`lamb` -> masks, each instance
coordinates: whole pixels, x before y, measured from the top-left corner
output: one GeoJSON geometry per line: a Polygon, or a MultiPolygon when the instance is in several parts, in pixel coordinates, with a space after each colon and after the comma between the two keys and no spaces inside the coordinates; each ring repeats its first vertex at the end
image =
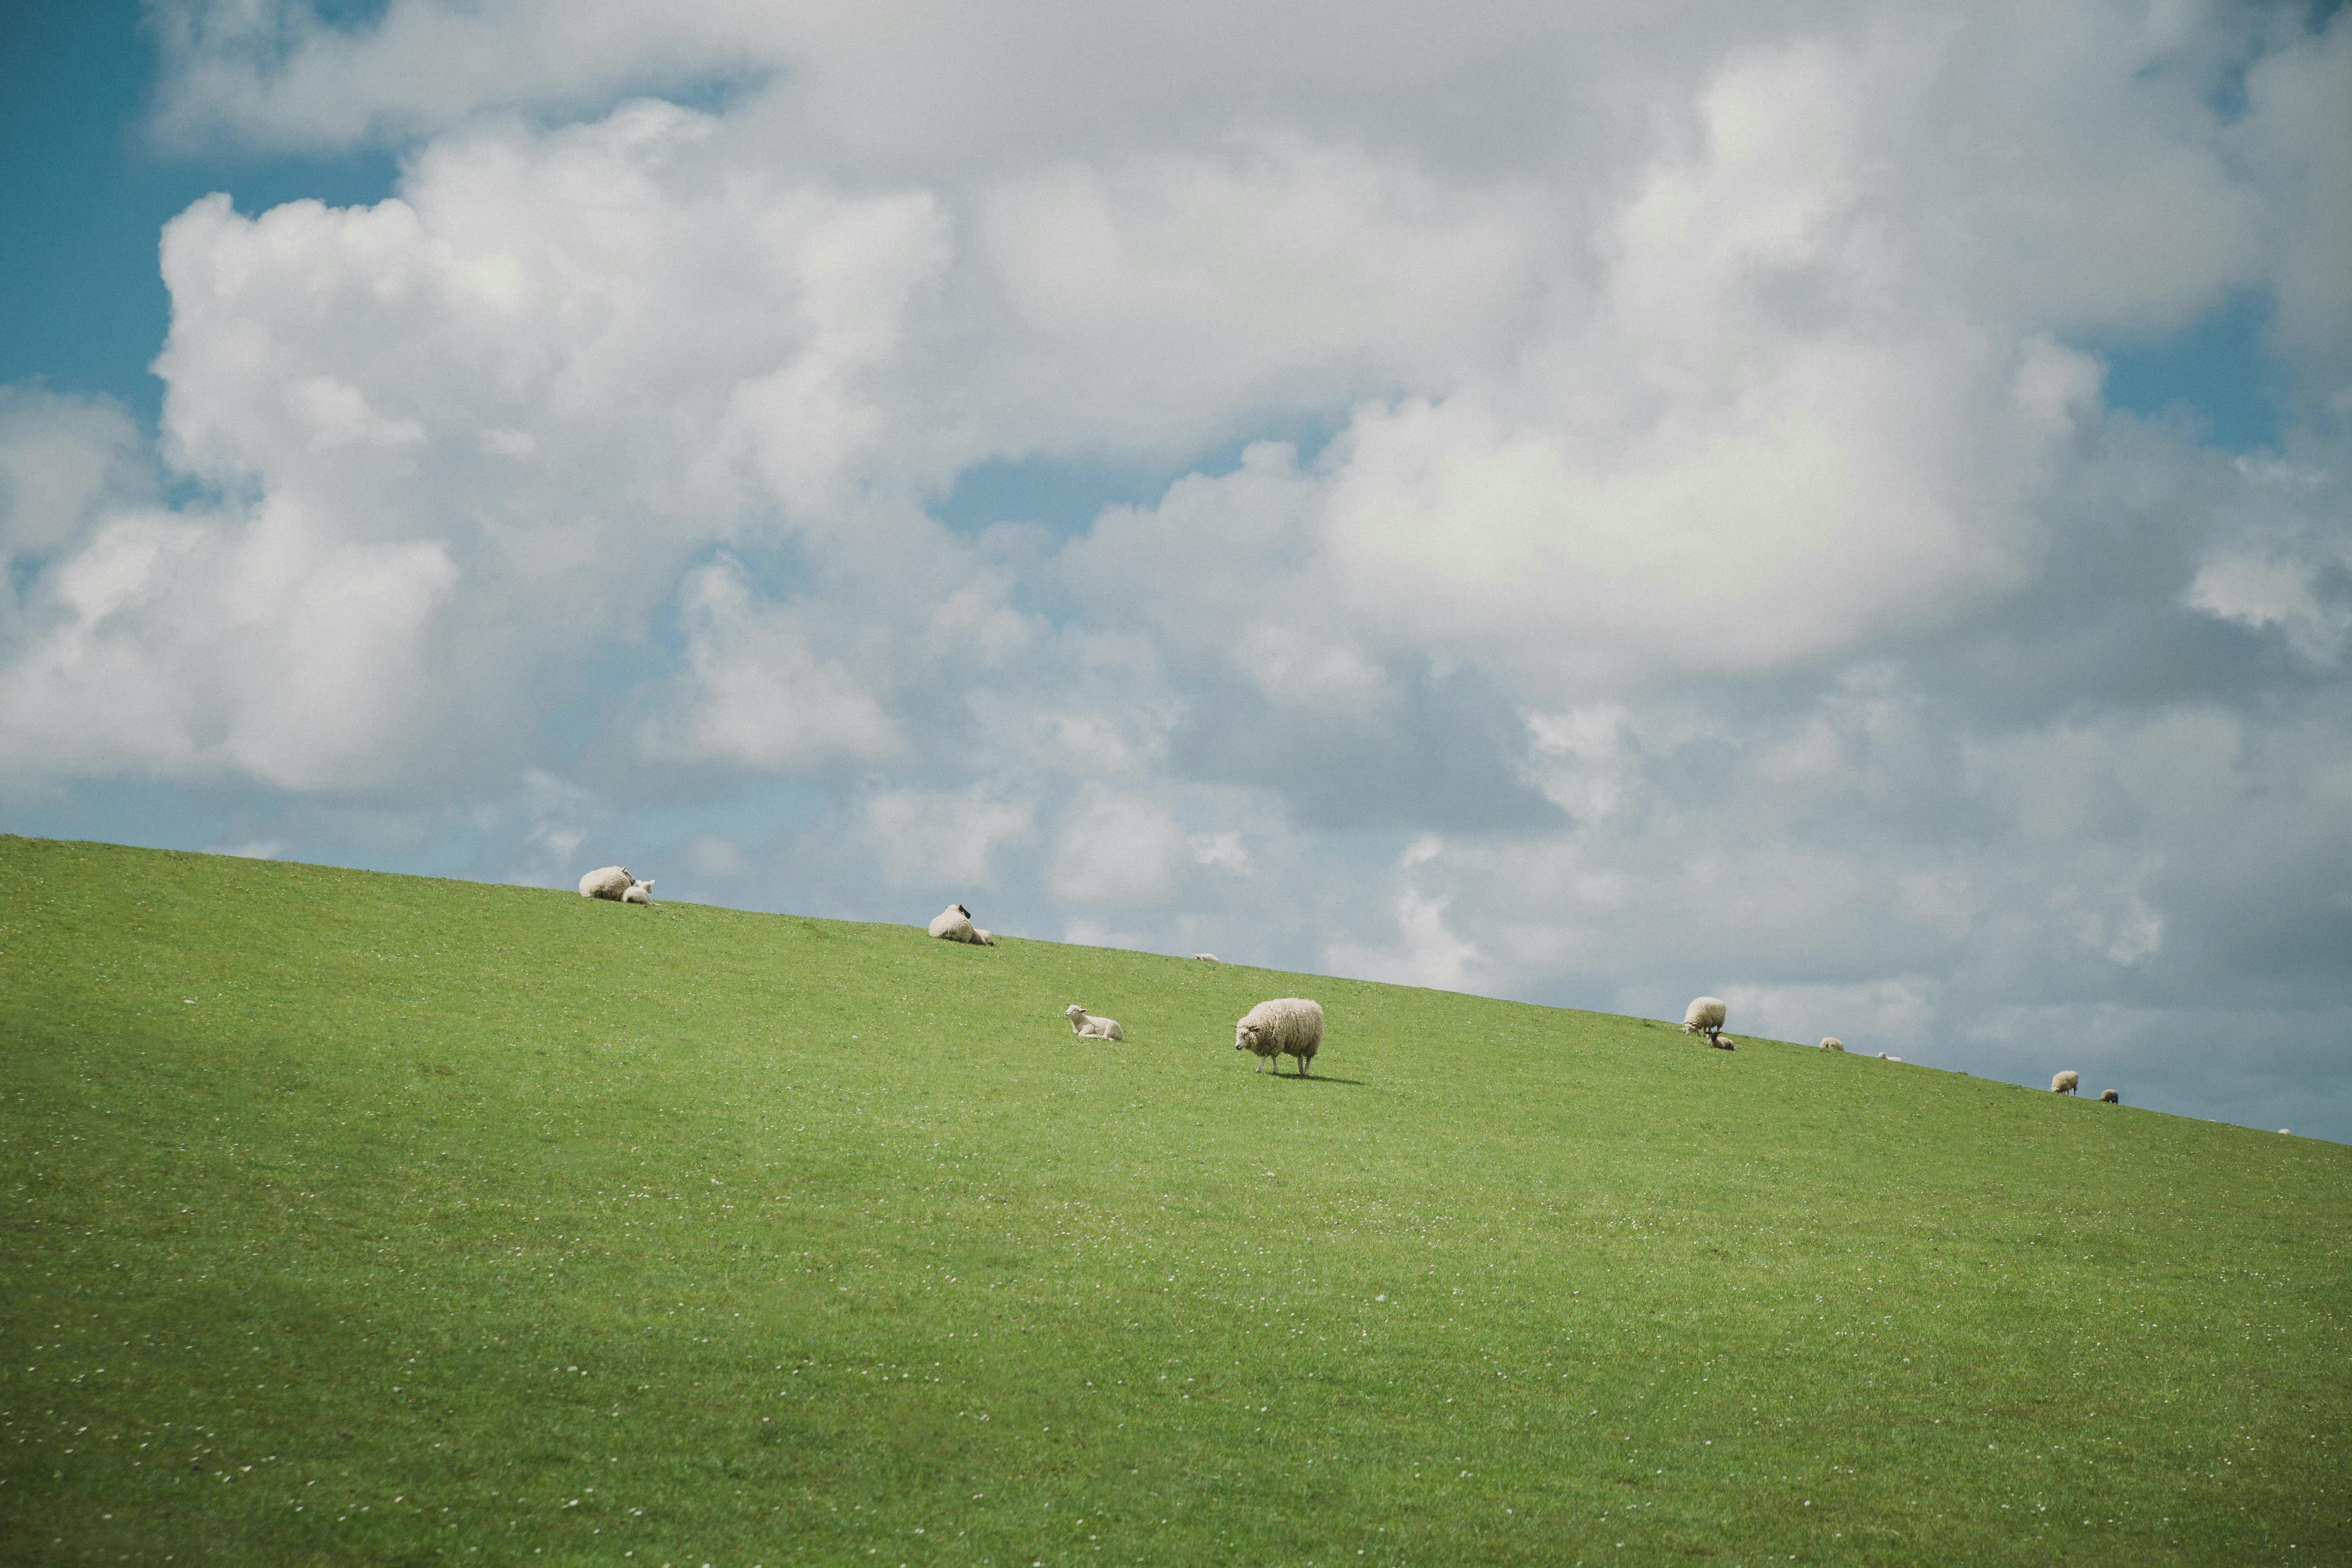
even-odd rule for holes
{"type": "Polygon", "coordinates": [[[2069,1095],[2076,1094],[2079,1090],[2079,1072],[2070,1069],[2061,1071],[2053,1076],[2051,1087],[2053,1092],[2069,1095]]]}
{"type": "Polygon", "coordinates": [[[950,905],[929,922],[928,929],[930,937],[976,945],[995,945],[992,933],[978,929],[973,925],[970,911],[959,902],[950,905]]]}
{"type": "Polygon", "coordinates": [[[1080,1037],[1123,1042],[1125,1037],[1122,1027],[1116,1019],[1090,1015],[1082,1005],[1072,1005],[1066,1011],[1065,1016],[1070,1020],[1075,1034],[1080,1037]]]}
{"type": "Polygon", "coordinates": [[[584,898],[620,900],[635,881],[632,875],[625,867],[610,866],[586,874],[579,882],[579,893],[584,898]]]}
{"type": "Polygon", "coordinates": [[[1717,1044],[1727,1018],[1726,1004],[1719,999],[1702,995],[1689,1004],[1682,1027],[1685,1033],[1706,1036],[1711,1045],[1717,1044]]]}
{"type": "Polygon", "coordinates": [[[1820,1048],[1843,1054],[1846,1049],[1842,1041],[1833,1036],[1822,1039],[1820,1048]]]}
{"type": "Polygon", "coordinates": [[[2119,1090],[2110,1088],[2101,1091],[2099,1098],[2102,1103],[2114,1104],[2120,1104],[2120,1099],[2119,1090]]]}
{"type": "Polygon", "coordinates": [[[1254,1070],[1263,1071],[1266,1059],[1273,1059],[1279,1077],[1279,1058],[1286,1054],[1296,1059],[1298,1076],[1307,1076],[1309,1063],[1318,1050],[1324,1029],[1324,1011],[1318,1003],[1307,999],[1286,998],[1265,1001],[1254,1006],[1236,1025],[1235,1049],[1250,1051],[1260,1059],[1254,1070]]]}
{"type": "Polygon", "coordinates": [[[651,904],[650,893],[655,879],[632,880],[631,884],[620,896],[620,901],[626,903],[651,904]]]}

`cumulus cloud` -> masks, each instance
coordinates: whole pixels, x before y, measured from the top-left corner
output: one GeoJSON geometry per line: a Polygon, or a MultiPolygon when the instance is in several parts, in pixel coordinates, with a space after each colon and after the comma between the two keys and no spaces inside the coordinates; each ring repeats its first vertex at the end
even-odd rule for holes
{"type": "Polygon", "coordinates": [[[638,0],[398,0],[349,25],[288,0],[170,0],[156,132],[169,145],[398,150],[398,188],[373,206],[194,205],[165,228],[164,421],[151,447],[112,407],[23,387],[0,395],[0,506],[12,564],[0,644],[0,741],[11,789],[130,776],[252,795],[236,842],[466,840],[484,872],[562,885],[614,844],[650,837],[705,885],[823,912],[917,921],[961,888],[987,891],[992,925],[1675,1016],[1692,994],[1723,994],[1752,1032],[1905,1042],[1898,1054],[2044,1082],[2053,1030],[2168,1106],[2267,1120],[2290,1085],[2352,1105],[2352,1063],[2274,1046],[2352,1025],[2352,812],[2347,172],[2339,114],[2352,24],[2250,8],[1811,5],[1198,7],[1154,20],[1079,5],[654,6],[638,0]],[[2251,289],[2276,307],[2262,353],[2283,413],[2277,450],[2221,452],[2191,427],[2112,411],[2098,343],[2163,342],[2251,289]],[[947,518],[960,477],[988,464],[1139,478],[1085,516],[947,518]]]}

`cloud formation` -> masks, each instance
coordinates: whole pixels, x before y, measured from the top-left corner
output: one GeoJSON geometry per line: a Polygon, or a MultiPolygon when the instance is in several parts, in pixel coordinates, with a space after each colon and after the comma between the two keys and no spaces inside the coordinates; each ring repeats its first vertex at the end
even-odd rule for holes
{"type": "Polygon", "coordinates": [[[1734,1025],[2046,1083],[2053,1050],[2144,1104],[2352,1134],[2347,1032],[2352,941],[2351,157],[2334,128],[2352,83],[2352,22],[2288,7],[1765,5],[1199,8],[1159,20],[1082,8],[393,2],[365,27],[336,28],[297,4],[167,4],[157,133],[185,147],[398,148],[399,189],[372,207],[194,205],[165,228],[164,422],[151,448],[110,406],[21,387],[0,399],[0,488],[12,567],[0,658],[1,785],[24,801],[124,777],[242,796],[224,841],[362,858],[388,834],[462,843],[473,872],[558,883],[580,857],[655,862],[678,894],[908,921],[977,889],[987,925],[1670,1016],[1700,991],[1732,1001],[1734,1025]],[[2165,341],[2252,291],[2271,303],[2262,354],[2282,416],[2275,449],[2221,451],[2192,421],[2111,407],[2099,343],[2165,341]],[[1162,475],[1077,526],[1010,510],[944,521],[959,477],[992,463],[1162,475]]]}

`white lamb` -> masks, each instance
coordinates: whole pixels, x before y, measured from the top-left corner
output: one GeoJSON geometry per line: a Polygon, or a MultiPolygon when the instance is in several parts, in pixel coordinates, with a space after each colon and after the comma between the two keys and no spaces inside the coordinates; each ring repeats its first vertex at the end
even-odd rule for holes
{"type": "Polygon", "coordinates": [[[632,880],[631,884],[620,896],[620,901],[626,903],[651,904],[650,893],[655,879],[632,880]]]}
{"type": "Polygon", "coordinates": [[[973,926],[970,911],[962,905],[956,903],[950,905],[929,922],[928,929],[929,935],[935,938],[976,945],[995,945],[992,934],[973,926]]]}
{"type": "Polygon", "coordinates": [[[1261,1002],[1237,1022],[1235,1049],[1249,1051],[1259,1058],[1255,1070],[1263,1071],[1266,1060],[1273,1059],[1279,1076],[1279,1058],[1286,1054],[1296,1059],[1298,1076],[1307,1076],[1309,1063],[1319,1048],[1326,1016],[1320,1004],[1307,999],[1284,998],[1261,1002]]]}
{"type": "Polygon", "coordinates": [[[2079,1072],[2070,1069],[2058,1072],[2053,1077],[2051,1087],[2053,1092],[2068,1095],[2077,1094],[2079,1089],[2079,1072]]]}
{"type": "Polygon", "coordinates": [[[1220,962],[1214,954],[1207,953],[1197,953],[1192,956],[1194,961],[1216,963],[1220,962]]]}
{"type": "Polygon", "coordinates": [[[1721,1036],[1727,1017],[1726,1003],[1717,998],[1703,996],[1694,1000],[1687,1008],[1682,1027],[1685,1033],[1705,1036],[1709,1044],[1726,1048],[1732,1048],[1722,1044],[1721,1036]]]}
{"type": "Polygon", "coordinates": [[[626,868],[619,866],[611,866],[585,874],[579,883],[579,893],[584,898],[619,900],[635,883],[635,879],[626,868]]]}
{"type": "Polygon", "coordinates": [[[1082,1005],[1072,1005],[1066,1011],[1065,1016],[1070,1020],[1075,1034],[1080,1037],[1123,1042],[1125,1037],[1122,1027],[1117,1020],[1103,1016],[1090,1015],[1082,1005]]]}
{"type": "Polygon", "coordinates": [[[1822,1039],[1820,1048],[1833,1052],[1843,1053],[1845,1048],[1842,1041],[1833,1036],[1822,1039]]]}

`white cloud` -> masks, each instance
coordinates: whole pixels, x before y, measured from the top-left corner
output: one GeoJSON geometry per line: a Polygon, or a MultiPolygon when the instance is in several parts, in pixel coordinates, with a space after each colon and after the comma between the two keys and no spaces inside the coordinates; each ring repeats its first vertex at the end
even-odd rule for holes
{"type": "Polygon", "coordinates": [[[868,829],[886,874],[895,882],[946,889],[952,902],[958,890],[986,889],[994,884],[992,860],[1001,847],[1026,838],[1034,828],[1034,806],[995,797],[981,786],[960,792],[899,790],[878,795],[866,805],[868,829]]]}

